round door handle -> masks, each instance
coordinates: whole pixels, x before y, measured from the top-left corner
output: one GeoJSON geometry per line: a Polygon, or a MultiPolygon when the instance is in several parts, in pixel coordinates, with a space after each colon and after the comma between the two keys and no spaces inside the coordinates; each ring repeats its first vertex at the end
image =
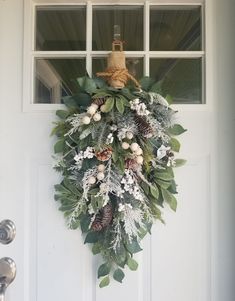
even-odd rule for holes
{"type": "Polygon", "coordinates": [[[0,224],[0,243],[4,244],[8,244],[12,242],[14,240],[16,233],[16,228],[14,223],[10,220],[3,220],[0,224]]]}
{"type": "Polygon", "coordinates": [[[12,283],[15,278],[16,274],[16,266],[15,261],[8,257],[5,257],[0,259],[0,301],[5,301],[5,293],[8,286],[12,283]]]}

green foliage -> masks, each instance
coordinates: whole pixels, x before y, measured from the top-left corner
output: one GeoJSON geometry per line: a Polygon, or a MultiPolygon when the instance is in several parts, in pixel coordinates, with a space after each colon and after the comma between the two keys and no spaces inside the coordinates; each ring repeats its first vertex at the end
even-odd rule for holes
{"type": "Polygon", "coordinates": [[[130,269],[130,270],[135,271],[138,269],[138,264],[133,258],[129,258],[127,264],[130,269]]]}
{"type": "Polygon", "coordinates": [[[113,278],[117,281],[121,283],[122,283],[123,278],[124,280],[125,275],[123,271],[119,268],[115,270],[113,274],[113,278]]]}
{"type": "MultiPolygon", "coordinates": [[[[172,210],[177,211],[177,202],[174,196],[177,192],[173,168],[183,165],[186,161],[182,159],[175,159],[173,154],[180,151],[180,143],[175,137],[187,131],[178,123],[170,127],[174,111],[168,107],[162,99],[158,100],[159,95],[154,93],[161,93],[162,81],[156,82],[148,77],[141,78],[142,91],[137,90],[133,87],[118,89],[110,87],[100,78],[91,79],[86,75],[77,79],[76,83],[78,87],[77,93],[62,99],[66,109],[56,111],[57,121],[52,133],[57,139],[53,149],[58,159],[55,169],[61,173],[63,179],[60,184],[55,185],[55,199],[58,203],[59,210],[64,214],[70,229],[80,228],[84,236],[84,244],[91,244],[92,254],[101,256],[105,261],[98,269],[98,276],[101,280],[99,286],[104,287],[110,284],[110,275],[121,284],[125,276],[123,270],[127,265],[132,272],[138,269],[138,263],[131,257],[142,250],[140,243],[147,233],[151,234],[152,221],[156,219],[164,223],[162,212],[166,202],[172,210]],[[137,116],[137,110],[133,109],[129,102],[137,98],[145,105],[150,114],[137,116]],[[130,148],[123,148],[123,141],[130,144],[137,143],[142,153],[143,165],[137,161],[137,153],[130,148]],[[134,184],[131,189],[124,185],[123,181],[127,175],[127,169],[134,184]],[[87,112],[88,107],[94,102],[96,103],[95,113],[87,112]],[[102,164],[104,165],[103,177],[97,166],[102,164]],[[107,158],[102,158],[104,152],[110,152],[107,158]],[[110,206],[111,210],[105,213],[106,206],[110,206]],[[84,122],[84,116],[89,117],[88,122],[84,122]],[[159,149],[163,152],[163,156],[159,157],[159,149]],[[151,138],[147,136],[148,132],[153,133],[151,138]],[[90,177],[94,178],[95,182],[89,182],[90,177]],[[128,221],[134,226],[128,228],[128,221]],[[98,113],[98,120],[93,116],[98,113]],[[113,141],[109,142],[110,133],[113,141]],[[101,184],[105,185],[102,193],[101,184]],[[99,171],[101,178],[97,179],[99,171]],[[128,137],[127,132],[133,134],[128,137]]],[[[171,97],[167,96],[165,100],[172,102],[171,97]]]]}
{"type": "Polygon", "coordinates": [[[185,132],[188,131],[181,126],[182,125],[176,124],[172,127],[170,128],[169,129],[170,134],[175,136],[180,135],[185,132]]]}
{"type": "Polygon", "coordinates": [[[109,97],[106,101],[104,105],[104,107],[103,112],[107,113],[111,111],[113,109],[114,103],[114,99],[113,97],[109,97]]]}
{"type": "Polygon", "coordinates": [[[109,263],[105,263],[101,265],[100,266],[98,269],[98,278],[108,275],[110,273],[111,267],[109,263]]]}
{"type": "Polygon", "coordinates": [[[110,282],[110,280],[109,276],[107,276],[103,278],[100,283],[99,286],[101,288],[108,286],[110,282]]]}

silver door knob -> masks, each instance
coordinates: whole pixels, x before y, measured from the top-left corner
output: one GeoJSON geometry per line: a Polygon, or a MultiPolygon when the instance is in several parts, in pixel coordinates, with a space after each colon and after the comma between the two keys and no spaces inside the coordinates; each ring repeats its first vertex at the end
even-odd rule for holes
{"type": "Polygon", "coordinates": [[[0,301],[5,301],[5,293],[7,288],[12,282],[15,278],[16,274],[16,265],[14,261],[11,258],[5,257],[1,259],[0,260],[0,301]]]}
{"type": "Polygon", "coordinates": [[[4,244],[8,244],[12,242],[14,240],[16,233],[16,228],[14,223],[10,220],[3,220],[0,224],[0,243],[4,244]]]}

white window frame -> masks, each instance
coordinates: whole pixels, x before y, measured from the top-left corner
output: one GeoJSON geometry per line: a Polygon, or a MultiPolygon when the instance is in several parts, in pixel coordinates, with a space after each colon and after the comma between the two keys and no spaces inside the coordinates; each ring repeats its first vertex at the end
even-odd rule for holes
{"type": "Polygon", "coordinates": [[[24,0],[24,52],[23,75],[23,112],[54,111],[65,106],[61,104],[41,104],[33,103],[34,95],[34,62],[35,58],[86,58],[86,68],[89,74],[91,74],[92,66],[92,57],[105,57],[110,51],[92,51],[92,5],[144,5],[144,51],[126,51],[126,57],[143,57],[144,63],[144,75],[149,75],[149,66],[150,58],[202,58],[202,78],[203,104],[179,104],[173,106],[177,109],[190,111],[199,110],[207,110],[211,105],[212,101],[210,93],[210,89],[208,89],[208,83],[212,81],[212,75],[211,60],[208,59],[210,53],[213,53],[209,47],[210,43],[208,36],[211,31],[210,17],[209,14],[212,0],[180,0],[182,1],[172,0],[169,2],[163,0],[143,1],[125,1],[120,2],[108,1],[102,1],[96,0],[84,2],[85,1],[74,0],[67,3],[66,0],[24,0]],[[149,51],[149,34],[150,6],[159,6],[201,6],[202,10],[202,51],[149,51]],[[36,6],[45,6],[57,5],[64,6],[70,6],[79,5],[87,7],[86,16],[86,51],[34,51],[35,35],[35,16],[36,6]]]}

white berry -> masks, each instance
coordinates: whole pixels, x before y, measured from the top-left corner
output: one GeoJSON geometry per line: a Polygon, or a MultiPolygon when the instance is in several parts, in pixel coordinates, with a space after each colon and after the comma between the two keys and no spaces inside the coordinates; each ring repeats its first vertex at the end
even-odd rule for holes
{"type": "Polygon", "coordinates": [[[105,169],[105,165],[104,164],[100,164],[100,166],[99,164],[97,168],[99,172],[103,172],[105,169]]]}
{"type": "Polygon", "coordinates": [[[134,135],[133,134],[132,132],[128,131],[126,134],[126,138],[130,140],[132,139],[134,135]]]}
{"type": "Polygon", "coordinates": [[[92,106],[88,107],[87,112],[88,114],[93,115],[96,113],[98,106],[96,105],[90,105],[92,106]]]}
{"type": "Polygon", "coordinates": [[[84,116],[82,120],[82,123],[88,125],[86,124],[90,124],[91,120],[89,116],[84,116]]]}
{"type": "Polygon", "coordinates": [[[92,185],[96,183],[96,178],[94,176],[90,176],[92,177],[89,177],[88,182],[91,186],[92,185]]]}
{"type": "Polygon", "coordinates": [[[136,158],[136,162],[140,165],[144,164],[143,163],[143,157],[141,156],[137,156],[136,158]]]}
{"type": "Polygon", "coordinates": [[[106,183],[101,183],[99,187],[102,192],[106,191],[107,187],[106,183]]]}
{"type": "Polygon", "coordinates": [[[130,147],[129,143],[125,142],[122,143],[122,148],[126,150],[130,147]]]}
{"type": "Polygon", "coordinates": [[[136,143],[132,143],[130,147],[133,152],[137,151],[139,149],[139,145],[136,143]]]}
{"type": "Polygon", "coordinates": [[[100,113],[96,113],[93,117],[94,121],[100,121],[101,119],[101,114],[100,113]]]}
{"type": "Polygon", "coordinates": [[[100,111],[103,112],[107,111],[106,110],[106,106],[104,105],[103,105],[100,107],[100,111]]]}
{"type": "Polygon", "coordinates": [[[105,176],[103,172],[99,172],[97,175],[97,179],[99,180],[103,180],[105,176]]]}
{"type": "Polygon", "coordinates": [[[140,148],[138,148],[135,152],[136,155],[139,156],[143,154],[143,150],[140,148]]]}

